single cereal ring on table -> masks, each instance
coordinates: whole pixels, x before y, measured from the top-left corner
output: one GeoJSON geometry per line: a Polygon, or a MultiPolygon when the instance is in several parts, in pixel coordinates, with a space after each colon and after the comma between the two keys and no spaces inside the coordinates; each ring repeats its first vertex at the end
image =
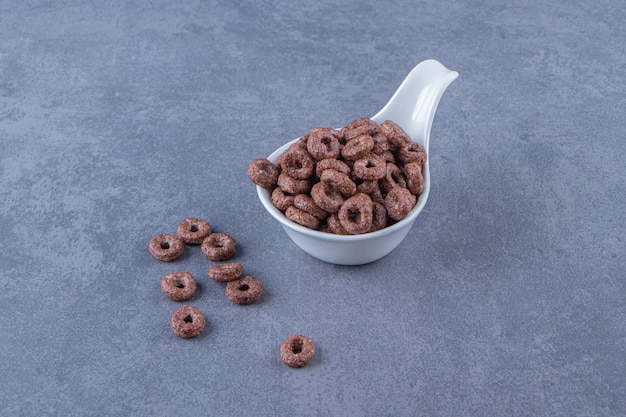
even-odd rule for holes
{"type": "Polygon", "coordinates": [[[250,304],[259,300],[264,292],[264,288],[260,280],[251,276],[245,276],[238,279],[228,282],[226,288],[226,295],[228,299],[237,304],[250,304]]]}
{"type": "Polygon", "coordinates": [[[411,143],[396,150],[397,155],[399,160],[406,164],[410,162],[418,162],[421,166],[425,164],[427,157],[426,151],[423,146],[416,142],[411,142],[411,143]]]}
{"type": "Polygon", "coordinates": [[[160,287],[164,295],[175,301],[183,301],[191,299],[195,294],[197,286],[194,278],[191,273],[184,271],[180,271],[176,272],[173,272],[167,275],[161,280],[160,287]]]}
{"type": "Polygon", "coordinates": [[[364,180],[377,180],[385,177],[387,170],[385,160],[376,154],[370,153],[364,157],[355,161],[353,168],[354,175],[364,180]]]}
{"type": "Polygon", "coordinates": [[[258,158],[251,162],[248,167],[247,174],[253,183],[263,188],[270,189],[276,185],[280,169],[275,166],[272,162],[265,158],[258,158]]]}
{"type": "Polygon", "coordinates": [[[406,180],[402,171],[398,166],[392,163],[387,163],[386,168],[386,173],[385,177],[381,179],[380,183],[383,193],[388,193],[392,189],[396,187],[406,187],[406,180]]]}
{"type": "Polygon", "coordinates": [[[411,162],[405,164],[402,169],[404,173],[406,179],[407,187],[411,193],[417,196],[422,194],[424,190],[424,179],[422,171],[422,165],[418,162],[411,162]]]}
{"type": "Polygon", "coordinates": [[[392,219],[398,221],[404,219],[415,205],[416,203],[416,196],[411,193],[407,188],[399,187],[395,187],[389,191],[385,197],[384,203],[388,216],[392,219]]]}
{"type": "Polygon", "coordinates": [[[324,159],[317,162],[316,167],[316,175],[319,177],[324,170],[329,169],[333,169],[347,175],[351,175],[351,168],[344,162],[340,160],[336,159],[328,158],[329,159],[324,159]]]}
{"type": "Polygon", "coordinates": [[[341,151],[341,155],[346,159],[355,161],[365,156],[372,151],[374,146],[374,142],[372,136],[366,135],[361,135],[349,140],[344,146],[341,151]]]}
{"type": "Polygon", "coordinates": [[[307,179],[296,179],[291,177],[284,173],[281,173],[278,178],[278,186],[286,193],[295,195],[300,194],[305,194],[309,192],[311,188],[311,182],[307,179]]]}
{"type": "Polygon", "coordinates": [[[293,205],[295,196],[287,194],[285,194],[283,190],[279,187],[278,187],[273,190],[271,197],[271,200],[274,206],[280,210],[285,211],[288,207],[293,205]]]}
{"type": "Polygon", "coordinates": [[[213,233],[203,240],[201,247],[201,251],[206,258],[213,261],[224,261],[233,257],[236,252],[236,242],[233,237],[225,233],[213,233]]]}
{"type": "Polygon", "coordinates": [[[183,338],[189,338],[197,336],[204,331],[206,324],[205,318],[202,313],[198,308],[191,306],[182,306],[172,316],[170,324],[171,328],[175,334],[183,338]]]}
{"type": "Polygon", "coordinates": [[[387,225],[387,211],[385,207],[382,203],[374,201],[373,204],[373,211],[372,209],[373,217],[372,224],[370,228],[369,232],[373,232],[385,228],[387,225]]]}
{"type": "Polygon", "coordinates": [[[321,220],[325,219],[328,214],[325,210],[321,209],[309,195],[304,194],[300,194],[295,196],[293,205],[297,208],[306,212],[312,215],[321,220]]]}
{"type": "Polygon", "coordinates": [[[373,220],[373,204],[371,198],[367,195],[362,193],[358,193],[346,200],[341,207],[338,213],[339,220],[344,229],[350,234],[360,234],[367,233],[371,228],[373,220]]]}
{"type": "Polygon", "coordinates": [[[281,157],[280,162],[280,167],[283,173],[292,178],[299,180],[306,180],[314,173],[315,167],[315,162],[313,158],[306,149],[302,149],[301,147],[295,147],[291,146],[281,157]]]}
{"type": "Polygon", "coordinates": [[[285,212],[285,216],[290,220],[301,225],[314,230],[318,228],[319,226],[320,219],[309,213],[305,211],[294,206],[290,206],[285,212]]]}
{"type": "Polygon", "coordinates": [[[309,338],[300,334],[296,334],[289,337],[282,342],[279,349],[281,361],[291,367],[299,368],[305,366],[310,363],[314,356],[316,351],[316,347],[313,341],[309,338]]]}
{"type": "Polygon", "coordinates": [[[211,226],[207,221],[199,218],[186,218],[179,223],[177,230],[177,235],[186,243],[190,245],[199,245],[211,232],[211,226]]]}
{"type": "Polygon", "coordinates": [[[311,190],[311,196],[318,207],[319,207],[329,213],[337,213],[344,201],[342,194],[330,184],[326,182],[319,182],[314,184],[311,190]]]}
{"type": "Polygon", "coordinates": [[[338,158],[341,150],[340,137],[340,133],[329,127],[322,128],[317,128],[311,129],[307,143],[307,148],[308,152],[314,159],[319,160],[330,158],[338,158]]]}
{"type": "Polygon", "coordinates": [[[380,124],[380,130],[383,135],[387,138],[393,147],[397,149],[408,145],[411,141],[411,139],[401,127],[394,122],[389,120],[387,120],[380,124]]]}
{"type": "Polygon", "coordinates": [[[380,129],[377,123],[372,120],[368,118],[358,118],[348,123],[341,129],[341,133],[344,138],[346,142],[358,136],[365,135],[373,136],[379,133],[380,129]]]}
{"type": "Polygon", "coordinates": [[[244,269],[242,263],[225,263],[221,264],[211,265],[208,270],[208,277],[217,282],[226,282],[238,279],[243,275],[244,269]]]}
{"type": "Polygon", "coordinates": [[[320,178],[320,182],[328,184],[345,196],[349,197],[356,193],[356,184],[351,180],[349,176],[333,169],[327,169],[321,172],[320,178]]]}
{"type": "Polygon", "coordinates": [[[149,246],[149,250],[152,255],[159,260],[168,262],[177,259],[183,254],[184,250],[183,241],[177,236],[169,234],[156,234],[150,241],[149,246]]]}

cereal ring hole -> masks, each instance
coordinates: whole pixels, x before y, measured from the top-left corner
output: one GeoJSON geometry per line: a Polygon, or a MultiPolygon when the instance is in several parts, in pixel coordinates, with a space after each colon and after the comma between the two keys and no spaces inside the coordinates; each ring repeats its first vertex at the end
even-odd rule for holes
{"type": "Polygon", "coordinates": [[[189,227],[189,231],[195,233],[196,231],[197,233],[199,229],[197,225],[194,224],[189,227]]]}
{"type": "Polygon", "coordinates": [[[248,284],[243,284],[238,287],[238,290],[243,291],[248,291],[249,289],[249,288],[248,284]]]}
{"type": "Polygon", "coordinates": [[[301,339],[298,339],[294,340],[291,346],[291,350],[293,354],[298,354],[302,352],[303,348],[303,343],[301,339]]]}
{"type": "Polygon", "coordinates": [[[193,323],[193,317],[190,315],[186,315],[183,319],[184,322],[187,323],[193,323]]]}
{"type": "Polygon", "coordinates": [[[185,288],[185,284],[183,280],[177,277],[172,280],[172,285],[178,288],[185,288]]]}
{"type": "Polygon", "coordinates": [[[170,248],[170,246],[168,242],[161,242],[160,244],[160,248],[164,250],[166,250],[170,248]]]}

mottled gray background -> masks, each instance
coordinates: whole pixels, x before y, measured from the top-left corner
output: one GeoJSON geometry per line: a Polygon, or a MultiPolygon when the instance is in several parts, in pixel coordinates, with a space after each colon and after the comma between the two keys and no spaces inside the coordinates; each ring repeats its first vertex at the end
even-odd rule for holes
{"type": "Polygon", "coordinates": [[[333,1],[5,1],[0,1],[0,399],[1,416],[316,416],[623,416],[626,412],[625,165],[626,155],[626,9],[620,0],[499,2],[446,0],[337,2],[333,1]],[[443,96],[433,127],[431,153],[432,190],[428,204],[405,242],[386,258],[362,267],[338,267],[313,259],[296,247],[263,209],[245,172],[249,162],[315,126],[339,126],[357,117],[375,115],[416,63],[434,57],[461,75],[443,96]],[[233,234],[241,246],[236,259],[266,284],[263,302],[242,308],[227,301],[223,286],[206,279],[209,263],[195,247],[173,264],[152,259],[146,245],[154,233],[171,231],[184,216],[206,217],[216,230],[233,234]],[[192,302],[207,315],[208,330],[193,341],[177,338],[169,328],[169,317],[179,305],[160,294],[159,281],[168,272],[187,269],[199,279],[199,294],[192,302]],[[315,339],[319,352],[310,366],[296,371],[279,362],[278,344],[295,331],[315,339]]]}

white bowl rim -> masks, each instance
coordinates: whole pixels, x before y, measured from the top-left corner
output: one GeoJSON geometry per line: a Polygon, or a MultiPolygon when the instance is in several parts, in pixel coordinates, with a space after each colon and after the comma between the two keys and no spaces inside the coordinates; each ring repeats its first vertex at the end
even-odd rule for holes
{"type": "MultiPolygon", "coordinates": [[[[430,190],[429,162],[428,158],[424,167],[424,174],[425,186],[424,191],[418,198],[417,204],[409,213],[405,218],[391,225],[377,231],[355,235],[341,235],[314,230],[298,224],[288,219],[281,211],[276,208],[268,197],[269,191],[257,185],[257,193],[263,205],[270,214],[284,226],[316,239],[337,242],[349,242],[373,239],[387,235],[395,232],[406,227],[411,227],[415,220],[426,204],[430,190]]],[[[300,137],[288,142],[280,147],[267,157],[273,164],[277,159],[287,148],[302,138],[300,137]]]]}

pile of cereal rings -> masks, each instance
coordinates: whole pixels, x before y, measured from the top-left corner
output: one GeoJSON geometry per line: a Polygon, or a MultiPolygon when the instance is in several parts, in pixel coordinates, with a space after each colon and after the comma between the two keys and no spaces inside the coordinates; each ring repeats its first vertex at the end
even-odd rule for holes
{"type": "Polygon", "coordinates": [[[247,174],[255,184],[271,191],[271,201],[288,219],[308,228],[340,235],[353,235],[377,231],[405,218],[417,202],[417,198],[424,190],[423,167],[427,158],[426,150],[418,143],[413,141],[400,126],[389,120],[379,124],[368,118],[358,118],[338,130],[329,127],[315,128],[292,145],[279,157],[275,164],[265,158],[254,159],[249,166],[247,174]]]}

